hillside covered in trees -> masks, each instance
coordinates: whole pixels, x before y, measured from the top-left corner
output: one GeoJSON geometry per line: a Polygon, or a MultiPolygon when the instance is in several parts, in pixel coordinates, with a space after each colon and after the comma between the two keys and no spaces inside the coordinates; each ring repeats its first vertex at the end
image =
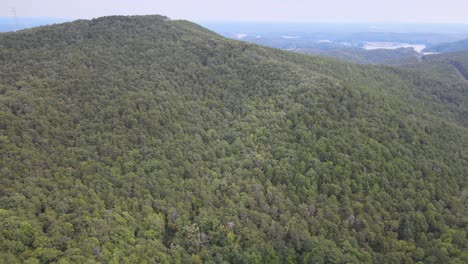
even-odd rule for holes
{"type": "Polygon", "coordinates": [[[431,52],[447,52],[464,51],[468,51],[468,39],[459,40],[459,41],[444,43],[438,44],[429,46],[429,47],[424,50],[424,51],[431,52]]]}
{"type": "Polygon", "coordinates": [[[0,262],[5,263],[468,263],[467,177],[468,165],[467,83],[457,80],[441,80],[420,70],[358,65],[282,51],[226,39],[190,22],[170,20],[163,16],[116,17],[87,20],[0,34],[0,262]]]}
{"type": "Polygon", "coordinates": [[[409,63],[405,65],[402,65],[402,67],[407,69],[419,71],[420,74],[425,74],[429,78],[435,80],[447,82],[468,81],[468,51],[464,52],[448,52],[446,53],[423,56],[421,61],[417,63],[409,63]]]}
{"type": "Polygon", "coordinates": [[[293,50],[296,52],[313,55],[335,58],[343,61],[361,64],[384,65],[404,65],[418,62],[421,56],[418,52],[411,48],[387,49],[366,50],[362,48],[354,47],[349,47],[345,48],[339,48],[328,50],[311,49],[293,50]]]}

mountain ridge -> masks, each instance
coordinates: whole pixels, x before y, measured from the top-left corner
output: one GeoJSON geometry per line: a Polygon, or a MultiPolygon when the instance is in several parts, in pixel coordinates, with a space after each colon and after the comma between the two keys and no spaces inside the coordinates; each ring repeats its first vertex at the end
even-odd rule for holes
{"type": "Polygon", "coordinates": [[[424,51],[429,52],[449,52],[464,51],[468,51],[468,39],[459,40],[459,41],[444,43],[433,45],[425,49],[424,51]]]}

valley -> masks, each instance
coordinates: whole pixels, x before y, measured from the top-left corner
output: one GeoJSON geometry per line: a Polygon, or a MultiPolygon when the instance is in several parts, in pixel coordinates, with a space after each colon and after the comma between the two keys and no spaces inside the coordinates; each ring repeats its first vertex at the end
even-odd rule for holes
{"type": "Polygon", "coordinates": [[[466,39],[468,35],[468,31],[459,25],[445,25],[415,24],[392,24],[375,26],[371,24],[329,24],[325,23],[319,24],[290,24],[286,23],[269,25],[252,23],[203,23],[209,28],[226,37],[275,48],[306,54],[316,55],[334,58],[355,63],[366,64],[401,65],[419,61],[422,56],[438,54],[442,52],[467,51],[466,39]],[[435,31],[431,31],[433,27],[438,29],[435,31]]]}

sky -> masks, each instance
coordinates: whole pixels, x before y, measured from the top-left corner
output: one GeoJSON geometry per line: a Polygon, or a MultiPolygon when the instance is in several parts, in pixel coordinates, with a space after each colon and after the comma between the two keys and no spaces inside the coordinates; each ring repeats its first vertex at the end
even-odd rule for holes
{"type": "Polygon", "coordinates": [[[72,1],[60,0],[0,0],[0,16],[12,16],[14,8],[18,17],[42,17],[69,18],[73,19],[82,18],[86,19],[109,15],[134,15],[159,14],[167,16],[173,19],[185,19],[193,21],[242,21],[257,22],[261,21],[294,22],[405,22],[428,23],[468,23],[468,0],[328,0],[174,0],[76,0],[72,1]]]}

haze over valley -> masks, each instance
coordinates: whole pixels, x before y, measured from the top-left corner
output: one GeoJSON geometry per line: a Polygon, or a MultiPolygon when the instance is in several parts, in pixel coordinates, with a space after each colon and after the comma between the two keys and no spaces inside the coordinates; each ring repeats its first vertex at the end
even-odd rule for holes
{"type": "MultiPolygon", "coordinates": [[[[331,57],[358,63],[375,64],[399,64],[411,61],[418,61],[422,56],[427,55],[438,54],[436,46],[468,39],[468,26],[461,24],[430,24],[396,23],[380,24],[368,23],[266,23],[244,22],[240,23],[202,22],[203,25],[226,37],[280,49],[302,53],[331,57]],[[390,60],[379,60],[383,53],[394,54],[390,60]],[[390,50],[385,52],[380,50],[390,50]],[[367,50],[372,52],[364,52],[367,50]]],[[[458,50],[468,50],[468,45],[460,46],[458,50]]]]}

